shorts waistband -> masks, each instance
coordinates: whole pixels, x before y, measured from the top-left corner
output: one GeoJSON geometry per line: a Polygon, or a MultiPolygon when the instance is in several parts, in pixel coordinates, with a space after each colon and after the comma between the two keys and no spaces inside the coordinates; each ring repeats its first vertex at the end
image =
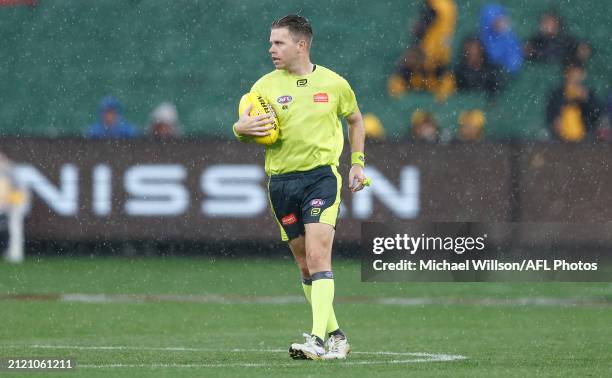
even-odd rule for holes
{"type": "Polygon", "coordinates": [[[270,179],[274,181],[279,180],[285,180],[298,178],[315,174],[328,173],[332,172],[331,166],[325,165],[327,166],[320,166],[310,170],[306,171],[300,171],[284,173],[283,174],[271,175],[270,179]]]}

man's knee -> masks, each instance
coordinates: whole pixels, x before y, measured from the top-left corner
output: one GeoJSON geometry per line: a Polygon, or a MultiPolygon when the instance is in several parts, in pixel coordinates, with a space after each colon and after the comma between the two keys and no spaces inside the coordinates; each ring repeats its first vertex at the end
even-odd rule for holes
{"type": "Polygon", "coordinates": [[[329,252],[321,250],[311,250],[307,255],[307,263],[308,267],[312,268],[326,263],[331,260],[331,255],[329,252]]]}
{"type": "Polygon", "coordinates": [[[310,224],[306,224],[306,235],[305,239],[306,255],[307,264],[311,273],[323,270],[329,270],[331,262],[331,254],[334,232],[334,228],[328,224],[318,223],[312,223],[310,224]]]}
{"type": "Polygon", "coordinates": [[[329,265],[331,262],[331,246],[324,243],[313,243],[307,246],[306,257],[306,262],[311,274],[322,270],[327,270],[329,265]]]}

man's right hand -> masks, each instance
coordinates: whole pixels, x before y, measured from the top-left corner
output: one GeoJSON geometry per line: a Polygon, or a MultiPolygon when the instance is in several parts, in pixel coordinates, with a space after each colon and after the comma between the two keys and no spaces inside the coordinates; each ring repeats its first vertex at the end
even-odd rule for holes
{"type": "Polygon", "coordinates": [[[274,119],[272,115],[266,114],[251,117],[249,114],[253,106],[251,103],[245,110],[238,120],[233,126],[234,129],[237,134],[257,137],[262,136],[270,135],[270,130],[274,128],[274,119]]]}

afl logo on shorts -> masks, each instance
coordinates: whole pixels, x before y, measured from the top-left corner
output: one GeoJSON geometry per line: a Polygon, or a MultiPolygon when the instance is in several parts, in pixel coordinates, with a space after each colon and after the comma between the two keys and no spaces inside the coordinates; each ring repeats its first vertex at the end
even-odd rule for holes
{"type": "Polygon", "coordinates": [[[288,95],[284,95],[277,98],[277,102],[280,104],[286,104],[292,101],[292,96],[288,95]]]}
{"type": "Polygon", "coordinates": [[[293,213],[283,217],[281,220],[282,225],[286,226],[288,225],[295,224],[297,221],[297,217],[293,213]]]}
{"type": "Polygon", "coordinates": [[[325,201],[321,199],[313,199],[312,201],[311,199],[310,205],[313,207],[320,207],[324,205],[325,203],[325,201]]]}

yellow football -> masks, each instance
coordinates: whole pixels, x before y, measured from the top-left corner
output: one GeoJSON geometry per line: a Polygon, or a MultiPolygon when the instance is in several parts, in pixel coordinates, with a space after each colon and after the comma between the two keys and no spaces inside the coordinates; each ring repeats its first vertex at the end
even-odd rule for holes
{"type": "Polygon", "coordinates": [[[274,128],[269,131],[270,135],[258,137],[254,137],[253,139],[256,143],[268,146],[273,144],[277,141],[279,134],[279,122],[275,112],[272,107],[262,96],[255,92],[250,92],[244,95],[243,95],[240,101],[238,112],[240,117],[244,113],[249,104],[254,104],[249,114],[251,116],[256,116],[266,114],[272,114],[274,118],[274,128]]]}

